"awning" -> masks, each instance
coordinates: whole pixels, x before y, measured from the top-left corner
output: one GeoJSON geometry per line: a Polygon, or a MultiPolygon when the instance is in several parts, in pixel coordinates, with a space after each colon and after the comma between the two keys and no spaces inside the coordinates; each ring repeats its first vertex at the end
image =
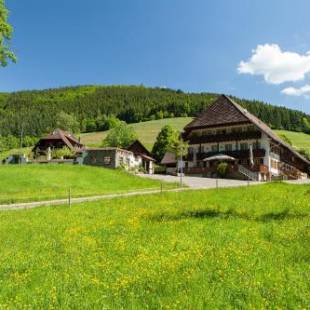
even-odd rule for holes
{"type": "Polygon", "coordinates": [[[217,155],[216,155],[203,159],[203,161],[212,161],[216,160],[221,161],[235,161],[236,159],[234,157],[223,154],[219,154],[217,155]]]}

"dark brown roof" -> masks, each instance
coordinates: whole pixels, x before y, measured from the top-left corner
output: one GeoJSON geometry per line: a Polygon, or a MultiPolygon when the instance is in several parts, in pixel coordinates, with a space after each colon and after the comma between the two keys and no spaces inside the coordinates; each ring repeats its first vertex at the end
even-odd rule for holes
{"type": "Polygon", "coordinates": [[[35,149],[39,144],[40,146],[40,142],[44,140],[62,140],[66,146],[72,150],[73,150],[77,147],[78,148],[82,148],[83,146],[78,139],[71,134],[67,132],[60,129],[55,129],[54,131],[50,133],[46,136],[40,139],[39,141],[34,148],[35,149]]]}
{"type": "Polygon", "coordinates": [[[240,111],[234,104],[231,104],[230,98],[227,97],[223,95],[218,97],[215,102],[208,107],[206,111],[203,112],[186,126],[184,129],[186,131],[190,129],[199,128],[218,126],[218,125],[227,124],[244,123],[248,122],[248,118],[242,113],[240,111]]]}
{"type": "Polygon", "coordinates": [[[304,157],[296,151],[293,147],[282,140],[279,136],[274,133],[270,127],[255,116],[252,114],[235,102],[230,98],[224,95],[223,95],[246,117],[254,124],[266,134],[270,138],[284,147],[290,151],[296,156],[309,165],[310,165],[310,162],[304,157]]]}
{"type": "Polygon", "coordinates": [[[166,164],[174,164],[178,161],[176,161],[176,157],[174,153],[170,152],[166,152],[161,162],[161,164],[165,165],[166,164]]]}
{"type": "Polygon", "coordinates": [[[88,147],[83,150],[85,151],[117,151],[129,153],[133,154],[133,152],[129,150],[120,148],[118,147],[88,147]]]}
{"type": "Polygon", "coordinates": [[[271,128],[255,116],[242,107],[229,97],[225,95],[221,95],[208,109],[190,123],[183,129],[190,130],[195,128],[199,128],[217,125],[230,124],[244,122],[250,122],[255,125],[270,138],[284,147],[290,151],[296,156],[309,165],[310,163],[307,159],[300,154],[291,146],[285,142],[271,130],[271,128]],[[232,113],[232,115],[228,117],[227,113],[232,113]]]}
{"type": "Polygon", "coordinates": [[[148,160],[155,161],[154,157],[153,159],[151,155],[151,154],[146,148],[139,140],[136,140],[126,149],[132,152],[136,155],[140,155],[141,156],[145,159],[148,160]]]}

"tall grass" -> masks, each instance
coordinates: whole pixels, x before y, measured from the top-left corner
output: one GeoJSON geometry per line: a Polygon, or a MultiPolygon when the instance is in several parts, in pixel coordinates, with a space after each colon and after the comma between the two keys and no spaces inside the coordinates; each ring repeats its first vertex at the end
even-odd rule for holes
{"type": "Polygon", "coordinates": [[[300,186],[284,184],[269,184],[255,187],[159,194],[150,196],[111,200],[68,207],[55,207],[0,213],[0,308],[27,308],[138,309],[146,308],[157,309],[233,309],[237,308],[276,309],[310,309],[309,277],[310,273],[310,234],[309,230],[310,192],[309,186],[300,186]]]}

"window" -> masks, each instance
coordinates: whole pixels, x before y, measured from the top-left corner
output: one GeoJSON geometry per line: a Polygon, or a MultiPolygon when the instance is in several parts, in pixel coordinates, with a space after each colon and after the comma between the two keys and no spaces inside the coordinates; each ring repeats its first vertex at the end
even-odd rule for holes
{"type": "Polygon", "coordinates": [[[240,143],[240,150],[248,150],[249,149],[248,144],[249,143],[240,143]]]}
{"type": "Polygon", "coordinates": [[[218,145],[212,145],[211,148],[212,152],[217,152],[218,150],[218,145]]]}
{"type": "Polygon", "coordinates": [[[273,169],[277,169],[277,171],[279,167],[279,163],[277,161],[271,160],[271,166],[273,169]]]}
{"type": "Polygon", "coordinates": [[[256,141],[253,145],[253,149],[260,149],[261,147],[261,145],[259,141],[256,141]]]}
{"type": "Polygon", "coordinates": [[[104,159],[104,164],[106,164],[107,165],[111,163],[111,157],[107,156],[105,156],[104,159]]]}
{"type": "Polygon", "coordinates": [[[218,129],[216,132],[216,134],[221,135],[222,134],[226,134],[226,129],[218,129]]]}
{"type": "Polygon", "coordinates": [[[232,127],[232,132],[235,133],[242,132],[242,127],[234,127],[233,129],[232,127]]]}
{"type": "Polygon", "coordinates": [[[232,151],[232,144],[225,144],[225,151],[232,151]]]}

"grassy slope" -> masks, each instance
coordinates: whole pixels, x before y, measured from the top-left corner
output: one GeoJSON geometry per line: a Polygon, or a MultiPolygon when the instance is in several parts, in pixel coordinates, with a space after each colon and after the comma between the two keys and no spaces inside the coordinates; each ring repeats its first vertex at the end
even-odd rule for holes
{"type": "MultiPolygon", "coordinates": [[[[186,124],[187,124],[193,119],[189,117],[183,117],[181,118],[171,118],[138,123],[129,125],[135,129],[140,140],[150,149],[151,149],[155,141],[157,135],[160,130],[163,126],[168,124],[172,126],[175,130],[182,130],[186,124]]],[[[310,136],[304,133],[294,132],[279,130],[275,130],[276,133],[280,133],[284,134],[291,140],[293,144],[297,149],[304,148],[310,150],[310,136]]],[[[100,146],[103,140],[106,136],[108,132],[106,130],[105,132],[87,133],[81,135],[81,141],[87,145],[100,146]]]]}
{"type": "Polygon", "coordinates": [[[282,130],[275,130],[276,133],[283,134],[287,136],[291,141],[293,145],[296,149],[306,149],[310,151],[310,135],[304,133],[298,132],[294,132],[282,130]]]}
{"type": "MultiPolygon", "coordinates": [[[[134,128],[138,136],[141,141],[147,148],[151,149],[155,141],[157,135],[161,128],[166,125],[171,125],[174,129],[179,130],[184,129],[182,128],[193,119],[189,117],[180,117],[178,118],[170,118],[158,120],[143,122],[129,125],[134,128]]],[[[101,146],[100,145],[107,134],[107,130],[106,132],[86,133],[81,135],[81,139],[82,143],[89,145],[101,146]]]]}
{"type": "Polygon", "coordinates": [[[42,208],[16,212],[0,212],[0,242],[1,246],[0,267],[0,308],[48,308],[85,308],[132,309],[149,308],[183,309],[272,308],[309,309],[310,305],[309,279],[310,271],[309,199],[310,195],[309,187],[284,184],[268,184],[255,187],[165,194],[112,200],[67,207],[42,208]]]}
{"type": "MultiPolygon", "coordinates": [[[[119,170],[108,169],[86,166],[58,165],[12,165],[8,166],[0,166],[0,203],[26,201],[35,201],[67,197],[69,188],[71,188],[73,197],[89,196],[99,194],[116,193],[148,188],[160,188],[160,182],[131,175],[119,170]]],[[[165,184],[165,187],[171,187],[171,184],[165,184]]]]}

